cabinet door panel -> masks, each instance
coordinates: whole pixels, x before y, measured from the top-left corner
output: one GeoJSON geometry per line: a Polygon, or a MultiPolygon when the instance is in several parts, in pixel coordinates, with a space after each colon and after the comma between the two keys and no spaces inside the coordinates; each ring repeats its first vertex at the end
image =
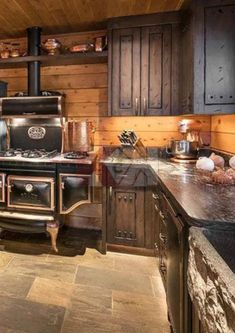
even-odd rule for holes
{"type": "Polygon", "coordinates": [[[235,5],[223,6],[210,7],[205,9],[205,104],[235,104],[235,54],[234,50],[235,46],[235,5]]]}
{"type": "Polygon", "coordinates": [[[159,26],[142,28],[141,62],[141,109],[143,115],[169,115],[171,108],[171,26],[167,25],[165,26],[159,26]]]}
{"type": "Polygon", "coordinates": [[[138,115],[140,110],[140,28],[133,28],[131,29],[119,29],[113,31],[112,67],[112,92],[111,90],[112,98],[111,111],[113,115],[119,115],[123,116],[127,115],[138,115]]]}
{"type": "Polygon", "coordinates": [[[109,212],[107,225],[108,233],[108,242],[118,244],[133,246],[144,247],[145,243],[144,214],[144,191],[140,190],[131,190],[127,191],[122,189],[114,189],[111,198],[109,198],[110,202],[110,208],[109,212]]]}

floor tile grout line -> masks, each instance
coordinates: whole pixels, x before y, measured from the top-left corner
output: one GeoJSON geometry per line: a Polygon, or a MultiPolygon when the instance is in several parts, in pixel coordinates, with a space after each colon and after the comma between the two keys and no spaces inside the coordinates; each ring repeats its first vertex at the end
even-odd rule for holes
{"type": "Polygon", "coordinates": [[[15,254],[9,261],[6,265],[3,270],[4,273],[9,266],[10,264],[14,259],[15,257],[15,254]]]}

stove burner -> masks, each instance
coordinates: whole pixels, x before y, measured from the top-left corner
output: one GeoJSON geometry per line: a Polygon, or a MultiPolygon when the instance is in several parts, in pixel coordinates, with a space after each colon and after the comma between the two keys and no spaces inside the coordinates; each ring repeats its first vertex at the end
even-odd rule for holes
{"type": "Polygon", "coordinates": [[[67,159],[84,159],[89,156],[87,152],[75,151],[71,151],[73,152],[69,152],[65,154],[64,153],[64,158],[67,159]]]}
{"type": "Polygon", "coordinates": [[[24,158],[39,158],[44,157],[47,153],[44,149],[40,150],[36,150],[36,149],[34,150],[26,150],[21,153],[21,156],[24,158]]]}
{"type": "Polygon", "coordinates": [[[18,152],[17,150],[13,149],[9,149],[5,151],[0,151],[0,157],[12,157],[17,156],[18,152]]]}
{"type": "Polygon", "coordinates": [[[54,150],[49,152],[44,149],[23,150],[21,150],[23,149],[9,149],[5,151],[0,151],[0,157],[6,157],[6,158],[10,157],[14,157],[33,158],[46,158],[55,156],[57,154],[57,150],[54,150]]]}

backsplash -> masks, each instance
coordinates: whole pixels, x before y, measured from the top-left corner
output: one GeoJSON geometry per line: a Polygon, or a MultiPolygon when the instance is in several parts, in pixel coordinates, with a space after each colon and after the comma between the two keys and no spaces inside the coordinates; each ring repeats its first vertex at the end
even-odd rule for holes
{"type": "Polygon", "coordinates": [[[211,119],[211,146],[214,148],[235,154],[235,115],[224,115],[222,116],[212,116],[211,119]]]}

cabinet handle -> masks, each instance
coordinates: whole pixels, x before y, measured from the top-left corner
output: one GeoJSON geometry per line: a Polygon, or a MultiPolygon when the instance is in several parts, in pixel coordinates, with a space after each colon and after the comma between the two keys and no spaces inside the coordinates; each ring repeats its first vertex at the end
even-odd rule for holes
{"type": "Polygon", "coordinates": [[[162,220],[165,220],[165,217],[163,213],[162,212],[161,210],[160,213],[159,213],[162,220]]]}
{"type": "Polygon", "coordinates": [[[147,101],[145,97],[144,97],[143,102],[144,106],[144,110],[143,111],[145,116],[147,113],[147,102],[146,104],[147,101]]]}
{"type": "Polygon", "coordinates": [[[161,233],[159,235],[159,239],[161,240],[163,244],[166,244],[167,240],[167,237],[161,233]]]}
{"type": "Polygon", "coordinates": [[[135,100],[135,115],[138,115],[138,97],[136,97],[135,100]]]}
{"type": "Polygon", "coordinates": [[[160,199],[159,195],[155,194],[152,194],[152,198],[155,200],[159,200],[160,199]]]}
{"type": "Polygon", "coordinates": [[[111,205],[113,190],[111,185],[109,188],[109,212],[111,215],[111,205]]]}
{"type": "Polygon", "coordinates": [[[64,190],[65,186],[64,182],[61,182],[61,189],[64,190]]]}
{"type": "Polygon", "coordinates": [[[163,264],[160,265],[160,270],[163,275],[165,275],[167,270],[165,265],[163,264]]]}

